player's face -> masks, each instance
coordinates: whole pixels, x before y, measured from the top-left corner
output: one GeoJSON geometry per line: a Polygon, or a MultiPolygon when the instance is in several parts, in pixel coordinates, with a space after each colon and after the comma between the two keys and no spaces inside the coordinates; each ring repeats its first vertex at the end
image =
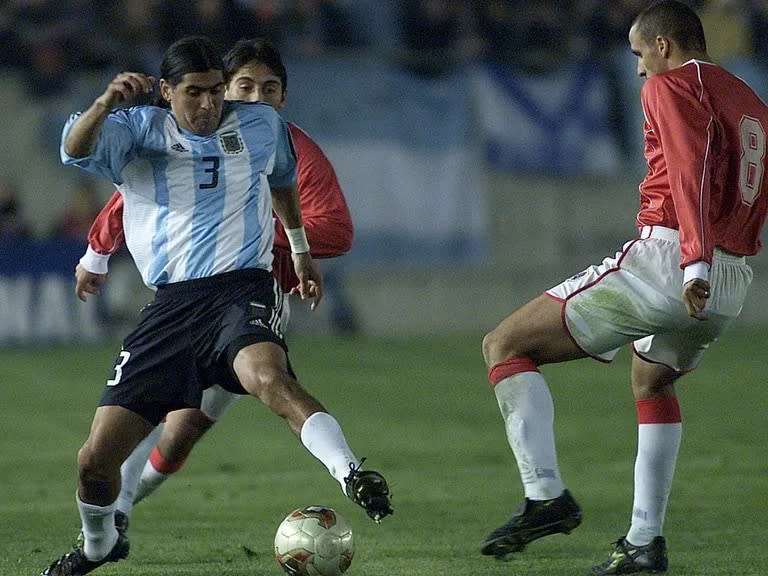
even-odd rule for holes
{"type": "Polygon", "coordinates": [[[631,51],[637,58],[637,74],[642,77],[649,78],[658,73],[665,71],[669,69],[669,63],[668,59],[664,58],[663,52],[665,48],[665,44],[654,41],[650,42],[639,34],[635,26],[630,29],[629,36],[629,40],[631,51]]]}
{"type": "Polygon", "coordinates": [[[180,127],[198,135],[205,136],[213,133],[218,127],[221,120],[225,89],[223,70],[210,70],[206,72],[183,74],[181,82],[174,86],[161,79],[160,88],[163,97],[168,101],[180,127]]]}
{"type": "Polygon", "coordinates": [[[243,100],[253,102],[260,101],[268,103],[278,110],[282,108],[285,102],[285,92],[280,78],[265,64],[252,60],[240,68],[233,74],[227,86],[226,95],[227,100],[243,100]]]}

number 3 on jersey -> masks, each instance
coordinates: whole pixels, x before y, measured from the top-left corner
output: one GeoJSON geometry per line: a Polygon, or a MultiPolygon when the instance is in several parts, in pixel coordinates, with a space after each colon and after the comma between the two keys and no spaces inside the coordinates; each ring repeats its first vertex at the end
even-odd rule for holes
{"type": "Polygon", "coordinates": [[[202,170],[211,177],[209,182],[201,183],[199,186],[200,189],[212,189],[218,186],[220,158],[216,156],[206,156],[201,159],[204,162],[211,165],[202,170]]]}
{"type": "Polygon", "coordinates": [[[764,160],[766,152],[766,134],[764,128],[757,119],[747,116],[743,116],[739,126],[741,145],[741,158],[739,182],[739,186],[742,197],[744,203],[751,206],[760,194],[764,172],[764,160]]]}
{"type": "Polygon", "coordinates": [[[113,379],[108,379],[106,385],[109,386],[114,386],[118,385],[121,379],[123,374],[122,370],[125,365],[128,361],[130,357],[131,353],[125,350],[122,350],[119,355],[118,359],[114,367],[115,374],[113,379]]]}

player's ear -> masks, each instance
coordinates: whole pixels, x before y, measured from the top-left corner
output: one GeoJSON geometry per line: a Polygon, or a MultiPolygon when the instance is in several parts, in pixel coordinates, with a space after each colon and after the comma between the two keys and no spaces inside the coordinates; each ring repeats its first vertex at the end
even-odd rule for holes
{"type": "Polygon", "coordinates": [[[669,38],[665,36],[659,35],[655,39],[655,47],[659,55],[663,58],[668,58],[670,54],[671,42],[669,38]]]}
{"type": "Polygon", "coordinates": [[[172,89],[171,85],[164,79],[161,78],[159,82],[159,92],[162,99],[169,103],[171,102],[172,89]]]}

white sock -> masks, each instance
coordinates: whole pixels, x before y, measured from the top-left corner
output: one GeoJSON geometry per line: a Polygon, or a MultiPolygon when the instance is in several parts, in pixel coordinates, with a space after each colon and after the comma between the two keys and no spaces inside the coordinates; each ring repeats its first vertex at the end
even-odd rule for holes
{"type": "Polygon", "coordinates": [[[504,378],[495,385],[494,390],[504,421],[508,442],[514,453],[520,473],[526,498],[533,500],[547,500],[560,496],[564,489],[557,462],[553,427],[554,423],[554,405],[549,389],[543,376],[537,371],[524,371],[504,378]]]}
{"type": "Polygon", "coordinates": [[[152,464],[151,460],[147,460],[143,468],[142,473],[137,486],[133,502],[135,504],[141,501],[155,491],[171,474],[164,473],[156,470],[152,464]]]}
{"type": "Polygon", "coordinates": [[[631,526],[626,538],[631,543],[638,546],[648,545],[654,537],[662,535],[664,518],[672,484],[682,433],[682,423],[667,423],[638,424],[638,447],[634,471],[634,499],[631,526]]]}
{"type": "Polygon", "coordinates": [[[345,490],[344,477],[348,476],[350,471],[350,464],[357,466],[359,462],[349,447],[339,424],[334,417],[325,412],[316,412],[309,417],[302,426],[300,437],[303,444],[309,452],[324,464],[330,473],[340,483],[343,492],[345,490]]]}
{"type": "Polygon", "coordinates": [[[121,467],[121,490],[118,496],[117,503],[117,509],[129,516],[131,514],[142,472],[153,448],[157,443],[160,437],[164,425],[161,423],[139,444],[124,462],[121,467]]]}
{"type": "Polygon", "coordinates": [[[88,559],[94,561],[101,560],[110,553],[118,539],[118,533],[115,527],[114,520],[115,503],[105,506],[99,506],[82,502],[76,492],[76,499],[82,523],[82,531],[85,539],[83,551],[88,559]]]}

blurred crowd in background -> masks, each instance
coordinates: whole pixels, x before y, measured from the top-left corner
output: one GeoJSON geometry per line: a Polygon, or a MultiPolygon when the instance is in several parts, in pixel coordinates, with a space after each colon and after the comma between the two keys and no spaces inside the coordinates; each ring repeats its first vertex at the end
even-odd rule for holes
{"type": "MultiPolygon", "coordinates": [[[[117,72],[131,70],[157,75],[164,50],[175,40],[190,33],[208,36],[225,52],[239,38],[267,37],[281,50],[289,71],[290,108],[286,117],[308,129],[334,161],[356,222],[355,251],[325,270],[333,331],[353,333],[360,322],[345,293],[344,268],[350,264],[421,263],[431,270],[445,262],[481,262],[490,254],[486,239],[492,226],[488,198],[513,194],[506,183],[525,173],[565,178],[564,193],[572,193],[570,176],[593,175],[630,181],[633,189],[644,168],[636,60],[629,51],[627,33],[632,20],[649,0],[0,0],[0,113],[9,124],[0,143],[0,343],[72,338],[98,338],[99,317],[112,323],[133,312],[140,295],[125,250],[113,262],[107,300],[95,298],[95,307],[72,306],[72,264],[83,251],[89,227],[113,187],[61,167],[58,149],[63,122],[72,111],[84,108],[117,72]],[[500,190],[489,193],[484,179],[492,173],[502,174],[500,190]],[[40,313],[52,308],[72,311],[68,317],[40,313]]],[[[690,0],[703,20],[712,59],[746,80],[764,98],[768,97],[768,0],[690,0]]]]}
{"type": "MultiPolygon", "coordinates": [[[[470,63],[488,63],[523,75],[545,75],[578,62],[591,62],[615,80],[617,57],[626,65],[628,52],[626,36],[631,19],[647,4],[647,0],[383,0],[0,0],[0,73],[12,70],[23,78],[28,99],[46,102],[70,91],[80,75],[97,73],[107,77],[127,69],[156,73],[165,48],[174,40],[188,34],[205,34],[226,50],[237,38],[263,36],[273,41],[288,59],[309,59],[340,53],[387,61],[422,78],[435,78],[470,63]]],[[[705,23],[711,56],[723,65],[746,79],[765,97],[768,80],[768,0],[696,0],[692,2],[705,23]]],[[[82,236],[101,201],[84,180],[71,191],[70,203],[50,233],[82,236]]],[[[3,181],[0,185],[0,237],[29,234],[29,227],[19,220],[19,202],[12,183],[3,181]]],[[[617,140],[623,144],[634,138],[622,116],[627,113],[616,81],[617,92],[611,114],[617,140]]]]}
{"type": "MultiPolygon", "coordinates": [[[[627,26],[648,0],[405,0],[1,0],[0,5],[0,67],[20,69],[28,79],[30,97],[43,98],[66,90],[73,76],[85,70],[157,70],[163,51],[173,40],[190,33],[207,35],[226,50],[237,38],[263,36],[273,41],[287,57],[311,57],[330,52],[346,51],[389,58],[421,75],[437,75],[449,67],[475,60],[492,61],[515,68],[526,74],[542,74],[575,60],[590,59],[598,66],[615,47],[626,49],[627,26]]],[[[725,63],[753,59],[757,67],[768,61],[768,0],[692,0],[706,25],[712,55],[725,63]]]]}

